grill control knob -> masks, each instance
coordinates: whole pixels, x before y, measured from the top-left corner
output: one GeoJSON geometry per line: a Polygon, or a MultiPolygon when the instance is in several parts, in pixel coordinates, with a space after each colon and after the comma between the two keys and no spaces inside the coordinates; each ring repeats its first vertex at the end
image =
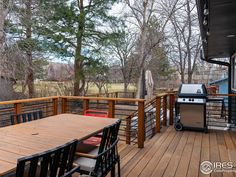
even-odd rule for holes
{"type": "Polygon", "coordinates": [[[185,101],[185,98],[183,98],[183,101],[185,101]]]}
{"type": "Polygon", "coordinates": [[[194,101],[194,99],[191,100],[194,101]]]}
{"type": "Polygon", "coordinates": [[[189,98],[189,101],[191,101],[191,98],[189,98]]]}

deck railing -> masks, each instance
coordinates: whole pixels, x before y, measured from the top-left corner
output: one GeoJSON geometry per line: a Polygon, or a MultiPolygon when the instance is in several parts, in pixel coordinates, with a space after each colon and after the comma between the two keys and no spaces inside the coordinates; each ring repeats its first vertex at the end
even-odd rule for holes
{"type": "MultiPolygon", "coordinates": [[[[209,129],[227,129],[233,127],[235,127],[236,123],[236,94],[218,94],[212,93],[214,94],[208,94],[208,97],[206,105],[206,123],[209,129]]],[[[176,94],[173,94],[173,101],[171,105],[175,106],[174,105],[174,99],[176,96],[176,94]]]]}
{"type": "Polygon", "coordinates": [[[229,102],[235,99],[236,98],[236,94],[212,94],[208,96],[208,101],[207,105],[206,114],[208,128],[215,127],[219,127],[226,128],[228,123],[233,122],[231,119],[235,119],[235,116],[232,114],[235,114],[235,104],[233,104],[232,103],[230,111],[228,108],[229,102]]]}
{"type": "MultiPolygon", "coordinates": [[[[41,111],[43,117],[46,117],[63,113],[70,113],[79,114],[83,115],[85,110],[91,109],[95,110],[106,111],[108,112],[108,117],[113,118],[120,118],[122,121],[120,132],[120,139],[124,141],[128,144],[132,143],[137,144],[139,148],[144,147],[144,143],[146,139],[152,137],[156,133],[161,131],[161,127],[167,125],[167,121],[171,125],[173,122],[173,98],[174,94],[169,93],[159,95],[150,101],[145,103],[144,99],[123,98],[91,97],[85,97],[69,96],[37,98],[33,99],[17,100],[0,102],[0,127],[11,125],[12,123],[10,119],[11,115],[15,115],[25,113],[37,111],[41,111]]],[[[13,122],[16,123],[17,121],[13,122]]]]}
{"type": "Polygon", "coordinates": [[[43,98],[27,99],[21,100],[17,100],[0,102],[0,127],[7,126],[12,124],[11,119],[10,120],[11,115],[16,115],[24,113],[32,112],[37,111],[41,111],[43,117],[46,117],[58,114],[58,103],[59,97],[45,97],[43,98]]]}

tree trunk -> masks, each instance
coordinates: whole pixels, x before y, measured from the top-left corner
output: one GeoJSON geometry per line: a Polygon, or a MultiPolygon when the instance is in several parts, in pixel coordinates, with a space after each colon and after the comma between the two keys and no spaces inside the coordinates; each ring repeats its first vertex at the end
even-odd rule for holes
{"type": "Polygon", "coordinates": [[[144,59],[145,51],[146,35],[146,24],[143,24],[142,33],[141,31],[140,41],[141,45],[139,59],[140,65],[139,70],[140,68],[140,72],[137,85],[137,96],[135,97],[140,98],[144,98],[144,88],[143,90],[145,79],[144,74],[145,66],[144,62],[145,58],[144,59]]]}
{"type": "Polygon", "coordinates": [[[147,7],[148,1],[144,1],[143,4],[143,15],[141,31],[140,38],[140,52],[139,56],[140,68],[140,74],[138,79],[137,88],[137,98],[144,98],[144,89],[145,79],[144,75],[145,65],[145,61],[146,57],[145,56],[146,40],[146,36],[147,26],[146,17],[147,7]]]}
{"type": "Polygon", "coordinates": [[[8,11],[8,9],[4,7],[4,2],[1,0],[0,3],[0,61],[1,59],[0,63],[3,64],[1,63],[3,59],[4,47],[5,38],[4,29],[5,18],[6,18],[8,11]]]}
{"type": "Polygon", "coordinates": [[[81,53],[82,49],[82,43],[84,31],[85,23],[85,14],[84,9],[83,0],[77,0],[80,11],[79,17],[78,24],[77,40],[76,57],[75,55],[74,70],[75,75],[74,82],[74,95],[77,96],[82,95],[83,93],[84,88],[85,84],[85,78],[83,70],[83,57],[81,53]]]}
{"type": "MultiPolygon", "coordinates": [[[[28,86],[29,96],[29,98],[33,98],[35,96],[34,81],[33,63],[32,49],[33,48],[29,45],[26,50],[27,56],[27,60],[28,64],[26,76],[26,82],[28,86]]],[[[26,16],[27,20],[26,31],[26,40],[29,41],[32,39],[32,6],[32,0],[27,0],[26,5],[26,16]]]]}
{"type": "Polygon", "coordinates": [[[99,91],[99,95],[101,95],[102,91],[102,87],[100,87],[102,86],[98,87],[99,91]]]}
{"type": "Polygon", "coordinates": [[[144,96],[145,90],[145,82],[144,69],[142,70],[141,71],[140,75],[138,79],[137,90],[137,98],[139,98],[144,99],[145,95],[144,96]]]}
{"type": "Polygon", "coordinates": [[[192,35],[192,24],[191,13],[190,4],[189,0],[187,0],[187,12],[188,28],[188,38],[186,48],[187,48],[188,62],[188,83],[191,83],[192,81],[192,55],[191,57],[192,53],[192,52],[190,48],[190,44],[192,35]]]}
{"type": "Polygon", "coordinates": [[[129,81],[128,83],[127,79],[124,78],[124,96],[126,99],[127,95],[128,89],[129,81]]]}
{"type": "Polygon", "coordinates": [[[185,74],[184,71],[181,71],[181,82],[184,83],[185,83],[185,79],[184,78],[185,74]]]}

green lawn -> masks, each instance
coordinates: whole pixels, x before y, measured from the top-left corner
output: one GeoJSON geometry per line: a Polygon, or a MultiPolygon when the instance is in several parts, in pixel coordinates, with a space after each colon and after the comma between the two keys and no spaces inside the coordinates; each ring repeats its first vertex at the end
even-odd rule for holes
{"type": "MultiPolygon", "coordinates": [[[[73,95],[73,83],[71,82],[63,82],[45,81],[39,81],[35,82],[35,88],[37,95],[37,97],[51,96],[60,95],[73,95]]],[[[114,83],[112,84],[108,84],[108,92],[123,92],[123,83],[114,83]]],[[[90,84],[88,90],[87,94],[96,94],[98,93],[98,89],[95,84],[90,84]]],[[[19,83],[17,83],[14,87],[16,92],[21,92],[22,90],[22,85],[19,83]]],[[[130,85],[128,89],[131,92],[136,90],[136,88],[134,85],[130,85]]],[[[103,92],[105,92],[104,89],[103,92]]]]}

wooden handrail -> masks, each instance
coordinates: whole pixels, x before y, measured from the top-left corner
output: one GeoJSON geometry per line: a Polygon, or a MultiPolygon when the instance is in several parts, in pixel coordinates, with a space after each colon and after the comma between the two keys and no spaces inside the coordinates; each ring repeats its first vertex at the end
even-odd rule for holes
{"type": "Polygon", "coordinates": [[[110,100],[125,102],[123,101],[130,102],[143,102],[146,100],[144,99],[125,98],[115,98],[99,97],[91,97],[75,96],[53,96],[49,97],[36,98],[26,99],[16,100],[6,101],[2,101],[1,100],[0,105],[12,104],[19,103],[25,103],[34,102],[50,100],[62,98],[73,99],[81,99],[98,100],[104,100],[108,101],[110,100]]]}
{"type": "Polygon", "coordinates": [[[91,97],[75,96],[60,96],[60,98],[75,99],[81,99],[86,100],[84,99],[93,100],[102,100],[111,101],[109,100],[124,102],[144,102],[145,100],[146,99],[141,99],[125,98],[115,98],[99,97],[91,97]]]}
{"type": "MultiPolygon", "coordinates": [[[[159,94],[149,101],[145,103],[145,99],[125,98],[118,98],[100,97],[96,97],[74,96],[57,96],[38,98],[16,100],[0,102],[0,105],[14,105],[14,108],[6,108],[6,110],[12,109],[17,115],[23,111],[25,107],[24,103],[31,103],[29,102],[35,103],[32,105],[37,105],[37,102],[47,101],[44,109],[46,109],[45,116],[59,114],[57,113],[66,113],[69,109],[68,102],[71,100],[81,100],[83,103],[83,107],[84,111],[89,109],[89,103],[91,100],[100,101],[107,101],[108,107],[109,117],[115,117],[115,102],[127,102],[134,103],[138,106],[138,110],[134,111],[134,113],[129,115],[127,119],[127,125],[128,129],[126,129],[126,142],[130,144],[131,140],[130,138],[131,136],[130,132],[131,126],[131,122],[132,114],[138,116],[138,122],[137,126],[138,130],[138,134],[137,138],[138,142],[138,147],[144,147],[145,135],[145,108],[153,104],[157,111],[156,118],[156,132],[160,132],[161,123],[160,118],[161,112],[163,109],[164,119],[166,119],[166,113],[164,109],[167,109],[167,102],[166,98],[170,97],[172,95],[169,93],[162,93],[164,94],[159,94]],[[61,102],[61,111],[59,112],[58,111],[59,102],[61,102]],[[50,104],[50,111],[47,105],[50,104]],[[156,101],[156,105],[154,105],[155,103],[156,101]]],[[[170,98],[170,104],[173,100],[173,98],[170,98]]],[[[169,109],[172,111],[173,107],[169,109]]]]}
{"type": "Polygon", "coordinates": [[[18,100],[4,101],[0,102],[0,105],[10,104],[23,103],[36,102],[40,101],[44,101],[53,99],[57,99],[60,97],[56,96],[51,96],[53,97],[48,97],[38,98],[24,99],[18,100]]]}

